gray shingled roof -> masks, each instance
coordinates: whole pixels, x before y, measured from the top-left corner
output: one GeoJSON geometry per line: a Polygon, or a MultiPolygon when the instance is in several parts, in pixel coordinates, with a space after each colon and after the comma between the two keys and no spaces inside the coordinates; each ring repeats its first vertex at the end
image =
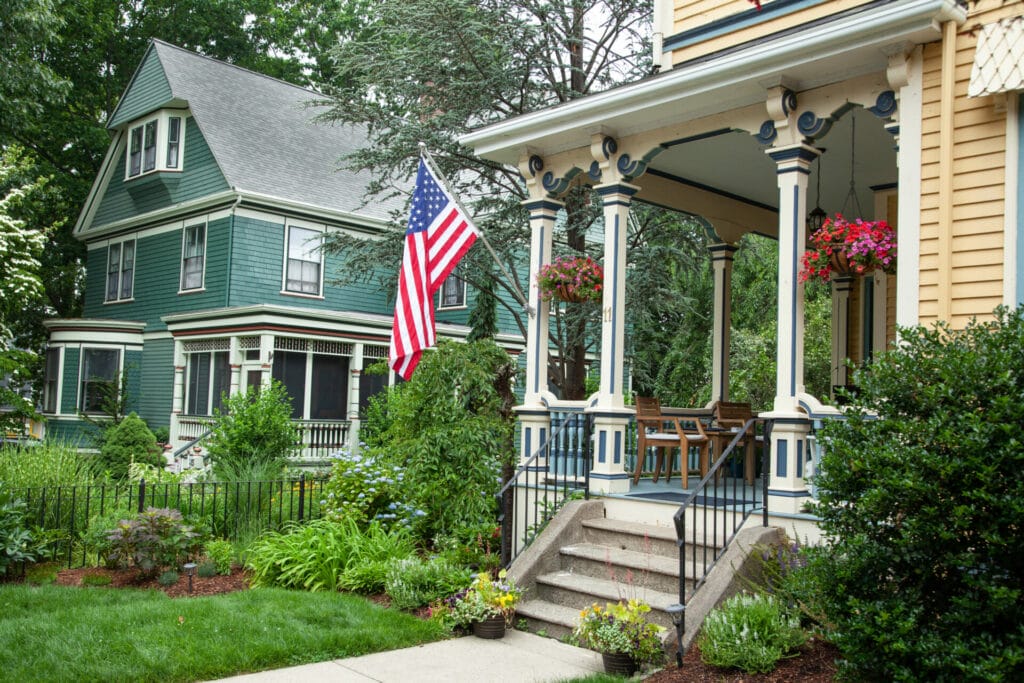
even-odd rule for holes
{"type": "Polygon", "coordinates": [[[155,40],[154,45],[175,98],[186,101],[229,185],[238,190],[258,193],[330,209],[357,213],[380,219],[388,219],[390,211],[404,208],[404,198],[398,197],[382,201],[376,198],[364,206],[364,197],[370,175],[341,169],[341,158],[364,145],[364,131],[357,127],[314,123],[313,119],[324,109],[307,107],[317,93],[155,40]]]}

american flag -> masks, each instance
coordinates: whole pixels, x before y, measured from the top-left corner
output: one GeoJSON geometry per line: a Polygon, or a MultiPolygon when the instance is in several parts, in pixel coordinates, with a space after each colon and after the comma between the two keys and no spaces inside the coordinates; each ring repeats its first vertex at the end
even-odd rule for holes
{"type": "Polygon", "coordinates": [[[410,378],[422,355],[422,351],[436,343],[432,297],[477,238],[477,230],[421,158],[412,202],[399,280],[389,358],[391,368],[406,380],[410,378]]]}

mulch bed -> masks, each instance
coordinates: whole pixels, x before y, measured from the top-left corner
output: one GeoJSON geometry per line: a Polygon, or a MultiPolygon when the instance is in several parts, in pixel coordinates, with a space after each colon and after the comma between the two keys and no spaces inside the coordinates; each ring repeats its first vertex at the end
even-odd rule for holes
{"type": "Polygon", "coordinates": [[[787,683],[791,682],[812,683],[830,683],[834,680],[837,670],[836,661],[840,656],[835,647],[821,640],[815,639],[805,644],[799,651],[798,656],[781,660],[774,671],[767,674],[748,674],[735,670],[724,670],[704,664],[700,658],[699,648],[695,645],[685,654],[682,668],[676,667],[674,660],[669,667],[644,679],[648,683],[787,683]]]}
{"type": "Polygon", "coordinates": [[[230,575],[219,575],[212,577],[201,577],[197,574],[192,577],[192,590],[189,594],[188,576],[180,571],[177,583],[167,586],[161,586],[158,582],[158,577],[143,578],[136,569],[121,570],[101,568],[64,569],[58,572],[55,583],[64,586],[83,586],[83,579],[87,576],[104,576],[110,579],[109,583],[98,587],[121,588],[154,589],[162,591],[172,598],[216,595],[248,589],[247,577],[242,569],[235,567],[230,575]]]}

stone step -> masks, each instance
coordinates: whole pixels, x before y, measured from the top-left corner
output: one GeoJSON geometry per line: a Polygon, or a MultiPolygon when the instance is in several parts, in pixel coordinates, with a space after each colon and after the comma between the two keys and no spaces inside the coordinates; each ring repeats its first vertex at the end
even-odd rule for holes
{"type": "MultiPolygon", "coordinates": [[[[585,538],[590,543],[671,558],[678,563],[678,549],[675,528],[649,525],[628,521],[604,518],[595,518],[582,521],[585,538]]],[[[705,541],[702,533],[698,529],[696,544],[686,543],[686,554],[687,562],[692,562],[694,555],[707,562],[711,561],[716,544],[710,544],[705,541]]],[[[689,534],[691,541],[695,538],[689,534]]]]}
{"type": "Polygon", "coordinates": [[[520,603],[516,609],[515,620],[517,628],[524,620],[527,629],[531,632],[560,640],[566,640],[573,631],[578,621],[580,610],[539,599],[532,599],[520,603]]]}
{"type": "MultiPolygon", "coordinates": [[[[649,620],[667,628],[673,626],[667,611],[668,606],[678,602],[678,589],[674,592],[667,592],[627,585],[621,582],[607,580],[566,572],[555,572],[538,576],[536,582],[536,592],[533,598],[543,600],[579,611],[596,602],[600,604],[635,598],[647,602],[653,609],[648,616],[649,620]]],[[[692,582],[688,581],[688,590],[692,582]]]]}
{"type": "Polygon", "coordinates": [[[672,558],[645,552],[640,552],[587,543],[564,546],[560,549],[561,567],[564,571],[587,576],[612,580],[639,588],[646,588],[669,593],[678,591],[679,566],[678,557],[672,558]]]}

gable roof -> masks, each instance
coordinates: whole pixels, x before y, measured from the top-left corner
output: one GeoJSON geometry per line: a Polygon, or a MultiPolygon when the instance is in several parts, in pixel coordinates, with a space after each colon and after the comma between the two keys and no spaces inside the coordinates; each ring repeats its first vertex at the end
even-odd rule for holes
{"type": "MultiPolygon", "coordinates": [[[[109,128],[122,130],[139,117],[166,106],[188,106],[230,189],[335,212],[358,214],[379,221],[389,220],[391,211],[403,209],[404,199],[400,196],[363,204],[370,176],[341,168],[342,158],[365,145],[364,128],[313,122],[326,109],[309,105],[321,97],[318,93],[154,39],[110,120],[109,128]]],[[[93,194],[104,187],[103,178],[96,178],[93,194]]],[[[104,174],[118,172],[113,163],[104,174]]],[[[83,229],[84,212],[77,229],[83,229]]]]}

